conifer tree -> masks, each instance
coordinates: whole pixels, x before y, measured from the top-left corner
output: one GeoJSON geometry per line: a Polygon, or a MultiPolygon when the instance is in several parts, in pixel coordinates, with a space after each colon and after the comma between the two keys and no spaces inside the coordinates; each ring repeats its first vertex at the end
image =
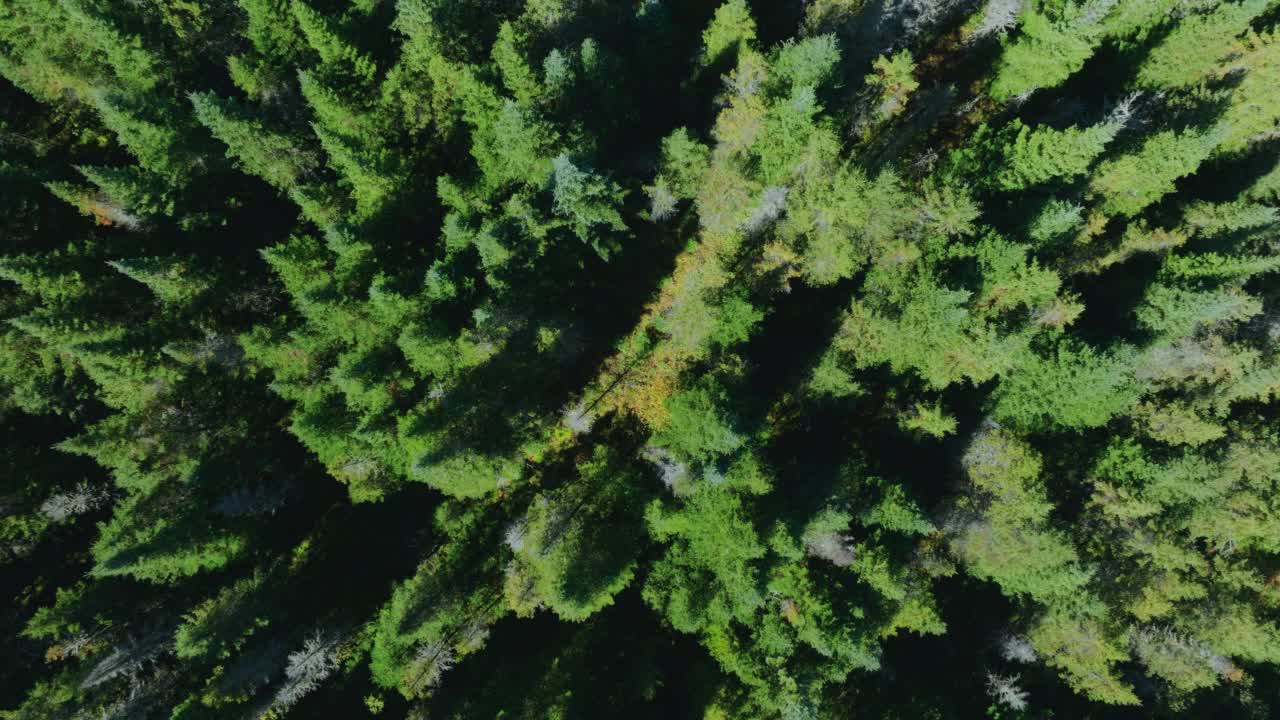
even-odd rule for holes
{"type": "Polygon", "coordinates": [[[0,718],[556,717],[859,718],[1018,716],[1272,717],[1280,705],[1280,518],[1274,498],[1280,469],[1276,133],[1280,112],[1275,0],[813,0],[807,3],[531,0],[249,0],[225,1],[13,0],[0,9],[0,326],[0,634],[0,718]]]}

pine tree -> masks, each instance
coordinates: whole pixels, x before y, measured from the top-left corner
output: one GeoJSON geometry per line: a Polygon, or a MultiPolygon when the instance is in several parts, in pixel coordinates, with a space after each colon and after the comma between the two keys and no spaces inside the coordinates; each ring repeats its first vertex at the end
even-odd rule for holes
{"type": "Polygon", "coordinates": [[[1105,149],[1120,127],[1113,122],[1082,129],[1073,127],[1060,131],[1049,128],[1029,128],[1016,119],[1002,134],[1007,133],[1012,139],[1003,151],[1004,160],[995,177],[996,184],[1003,190],[1019,190],[1057,179],[1069,181],[1087,173],[1091,164],[1105,149]]]}
{"type": "Polygon", "coordinates": [[[1090,17],[1089,8],[1082,8],[1073,3],[1055,4],[1058,12],[1051,14],[1035,9],[1026,10],[1020,15],[1019,34],[1013,41],[1006,40],[991,86],[991,95],[1000,100],[1007,100],[1026,95],[1038,89],[1056,86],[1081,68],[1094,51],[1099,39],[1098,18],[1090,17]]]}
{"type": "Polygon", "coordinates": [[[1136,151],[1103,161],[1096,170],[1090,183],[1090,191],[1099,198],[1099,211],[1107,215],[1117,214],[1129,217],[1135,216],[1151,204],[1175,189],[1175,181],[1193,173],[1222,139],[1215,132],[1175,131],[1161,131],[1147,137],[1136,151]]]}
{"type": "Polygon", "coordinates": [[[1148,54],[1139,70],[1138,79],[1142,84],[1158,88],[1176,88],[1192,84],[1217,70],[1224,57],[1223,50],[1230,45],[1232,39],[1245,31],[1250,21],[1265,10],[1268,3],[1261,0],[1247,0],[1237,3],[1224,3],[1210,12],[1194,14],[1178,23],[1148,54]]]}
{"type": "Polygon", "coordinates": [[[1268,0],[924,0],[684,3],[469,0],[10,1],[0,12],[0,420],[0,587],[12,588],[0,620],[5,717],[284,718],[310,714],[562,718],[666,714],[730,718],[903,717],[1055,713],[1272,717],[1280,652],[1280,517],[1273,502],[1280,463],[1276,232],[1277,12],[1268,0]],[[904,657],[933,674],[900,673],[904,657]]]}

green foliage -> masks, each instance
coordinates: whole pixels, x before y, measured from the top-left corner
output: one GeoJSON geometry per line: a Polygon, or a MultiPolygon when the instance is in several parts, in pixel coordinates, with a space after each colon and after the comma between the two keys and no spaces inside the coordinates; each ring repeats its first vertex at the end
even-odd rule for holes
{"type": "Polygon", "coordinates": [[[1016,119],[1004,132],[1013,137],[1004,151],[1004,160],[994,180],[1004,190],[1019,190],[1057,179],[1070,180],[1085,174],[1094,160],[1102,153],[1117,131],[1117,127],[1105,124],[1083,129],[1074,127],[1061,130],[1050,128],[1029,128],[1016,119]]]}
{"type": "Polygon", "coordinates": [[[427,483],[453,497],[468,498],[479,498],[517,479],[520,471],[519,463],[508,458],[487,456],[472,452],[461,452],[438,461],[429,455],[423,457],[413,468],[412,477],[427,483]]]}
{"type": "Polygon", "coordinates": [[[920,86],[914,75],[917,67],[909,51],[903,50],[891,56],[880,56],[872,65],[874,72],[865,78],[866,83],[878,93],[876,115],[882,121],[890,119],[904,112],[909,98],[920,86]]]}
{"type": "Polygon", "coordinates": [[[210,93],[190,95],[197,118],[222,142],[228,146],[228,156],[236,159],[249,172],[258,175],[277,188],[288,189],[300,184],[315,169],[315,159],[287,136],[272,132],[250,116],[235,102],[220,99],[210,93]]]}
{"type": "Polygon", "coordinates": [[[420,696],[441,681],[444,672],[459,659],[482,648],[490,625],[502,615],[498,592],[498,569],[494,559],[477,553],[473,543],[494,534],[492,526],[483,522],[478,513],[445,505],[436,512],[436,523],[444,534],[441,544],[419,565],[416,572],[394,589],[389,600],[377,614],[370,657],[370,669],[376,682],[383,687],[396,688],[407,698],[420,696]],[[474,584],[461,582],[469,576],[481,581],[474,584]]]}
{"type": "MultiPolygon", "coordinates": [[[[835,35],[827,34],[798,41],[789,41],[780,48],[776,59],[773,64],[773,72],[777,79],[794,87],[817,87],[828,79],[839,63],[840,53],[835,35]]],[[[899,82],[910,82],[909,78],[904,77],[900,67],[904,62],[909,65],[910,57],[896,59],[898,66],[892,69],[899,82]]],[[[911,71],[907,69],[905,75],[909,75],[911,71]]]]}
{"type": "Polygon", "coordinates": [[[1047,202],[1034,219],[1028,229],[1029,237],[1038,243],[1048,243],[1065,236],[1079,228],[1083,221],[1083,207],[1067,201],[1053,199],[1047,202]]]}
{"type": "Polygon", "coordinates": [[[889,530],[906,534],[929,534],[937,529],[926,517],[916,502],[909,497],[900,485],[892,484],[884,487],[882,497],[863,514],[860,519],[865,524],[879,526],[889,530]]]}
{"type": "Polygon", "coordinates": [[[1261,312],[1261,306],[1257,299],[1237,290],[1231,289],[1204,291],[1197,291],[1156,284],[1148,290],[1143,304],[1136,311],[1137,320],[1145,327],[1158,334],[1170,337],[1180,337],[1189,335],[1201,328],[1245,320],[1261,312]]]}
{"type": "Polygon", "coordinates": [[[1081,21],[1079,8],[1070,3],[1053,3],[1059,7],[1065,6],[1061,16],[1053,17],[1035,9],[1024,11],[1020,17],[1019,34],[1015,39],[1006,42],[996,66],[990,92],[996,99],[1005,100],[1028,94],[1038,89],[1056,86],[1080,69],[1093,53],[1098,39],[1096,28],[1088,21],[1081,21]]]}
{"type": "Polygon", "coordinates": [[[305,49],[303,34],[292,12],[293,3],[288,0],[239,0],[245,12],[247,20],[245,35],[252,43],[256,51],[273,62],[285,62],[296,61],[305,49]]]}
{"type": "Polygon", "coordinates": [[[1047,662],[1063,671],[1070,686],[1093,700],[1114,705],[1134,705],[1140,702],[1130,687],[1117,678],[1113,663],[1125,659],[1126,655],[1121,648],[1120,639],[1110,635],[1102,624],[1093,619],[1060,612],[1049,612],[1032,627],[1030,638],[1037,652],[1046,657],[1047,662]]]}
{"type": "Polygon", "coordinates": [[[607,259],[616,243],[603,232],[606,228],[615,232],[625,232],[627,228],[622,216],[616,208],[623,192],[617,185],[590,172],[577,167],[568,156],[562,155],[553,160],[552,189],[555,213],[568,220],[575,235],[584,242],[592,246],[601,257],[607,259]]]}
{"type": "Polygon", "coordinates": [[[1265,0],[1246,0],[1224,3],[1212,11],[1192,14],[1169,31],[1145,58],[1138,72],[1138,80],[1141,84],[1156,88],[1177,88],[1197,82],[1218,69],[1224,58],[1224,49],[1230,45],[1233,38],[1243,33],[1251,20],[1266,10],[1269,3],[1265,0]]]}
{"type": "Polygon", "coordinates": [[[1007,374],[1001,381],[994,395],[993,413],[1001,420],[1028,429],[1049,423],[1072,429],[1099,427],[1132,406],[1140,392],[1132,376],[1133,353],[1122,350],[1105,354],[1083,345],[1064,344],[1045,355],[1031,352],[1020,358],[1016,370],[1007,374]]]}
{"type": "Polygon", "coordinates": [[[899,420],[901,426],[905,429],[940,438],[946,435],[955,433],[957,428],[957,421],[943,410],[939,404],[930,406],[922,403],[916,403],[912,409],[902,414],[899,420]]]}
{"type": "Polygon", "coordinates": [[[984,382],[1013,365],[1015,353],[1023,341],[1016,336],[1003,336],[969,309],[967,304],[972,296],[969,291],[948,289],[927,276],[918,278],[912,284],[896,318],[855,303],[844,324],[838,342],[854,354],[860,367],[887,362],[896,373],[915,372],[929,387],[940,388],[965,379],[975,382],[984,382]]]}
{"type": "Polygon", "coordinates": [[[731,56],[754,43],[756,39],[756,25],[749,8],[745,0],[728,0],[717,8],[713,19],[702,35],[703,53],[703,63],[709,65],[721,62],[721,58],[727,54],[731,56]]]}
{"type": "MultiPolygon", "coordinates": [[[[639,552],[642,547],[644,479],[604,448],[598,447],[591,461],[578,467],[582,478],[562,490],[544,494],[534,500],[524,518],[507,531],[507,543],[515,555],[514,563],[508,570],[509,576],[525,576],[536,599],[565,620],[583,621],[612,603],[615,596],[632,582],[639,552]]],[[[508,598],[517,614],[525,597],[508,598]]]]}
{"type": "Polygon", "coordinates": [[[672,193],[681,198],[691,198],[695,196],[702,176],[706,171],[709,160],[710,153],[708,148],[693,138],[684,127],[663,138],[659,182],[665,184],[672,193]]]}
{"type": "Polygon", "coordinates": [[[109,265],[131,278],[147,286],[162,302],[176,304],[184,304],[189,303],[208,290],[212,283],[212,279],[192,267],[196,263],[189,259],[184,259],[169,257],[155,257],[127,260],[111,261],[109,265]]]}
{"type": "Polygon", "coordinates": [[[0,543],[2,718],[237,718],[241,717],[710,718],[1275,717],[1280,656],[1280,454],[1276,135],[1280,126],[1280,48],[1275,0],[992,0],[988,2],[619,3],[560,0],[237,0],[10,0],[0,11],[0,543]]]}
{"type": "Polygon", "coordinates": [[[672,396],[666,401],[671,420],[669,425],[654,438],[659,445],[669,448],[685,457],[702,462],[710,462],[739,448],[744,440],[734,431],[722,406],[722,395],[709,388],[695,388],[672,396]]]}
{"type": "Polygon", "coordinates": [[[1099,209],[1107,215],[1117,214],[1129,217],[1135,216],[1149,205],[1175,189],[1175,181],[1194,172],[1209,155],[1219,140],[1211,133],[1162,131],[1149,136],[1135,151],[1101,162],[1090,184],[1090,191],[1100,198],[1099,209]]]}
{"type": "Polygon", "coordinates": [[[657,609],[678,631],[689,632],[735,620],[746,623],[764,600],[758,587],[758,570],[752,562],[764,555],[765,549],[748,518],[744,516],[741,502],[735,494],[723,487],[708,487],[698,491],[675,509],[656,502],[645,515],[655,540],[671,543],[666,553],[653,567],[643,589],[645,601],[657,609]]]}

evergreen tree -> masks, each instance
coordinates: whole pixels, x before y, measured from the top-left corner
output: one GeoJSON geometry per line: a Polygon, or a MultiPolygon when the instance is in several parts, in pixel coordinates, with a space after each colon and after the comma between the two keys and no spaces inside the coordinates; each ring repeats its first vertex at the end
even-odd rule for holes
{"type": "Polygon", "coordinates": [[[0,634],[0,717],[207,720],[236,717],[650,718],[1273,717],[1280,706],[1280,465],[1276,135],[1280,112],[1275,0],[815,0],[803,3],[532,0],[153,0],[12,0],[0,9],[0,347],[0,634]]]}

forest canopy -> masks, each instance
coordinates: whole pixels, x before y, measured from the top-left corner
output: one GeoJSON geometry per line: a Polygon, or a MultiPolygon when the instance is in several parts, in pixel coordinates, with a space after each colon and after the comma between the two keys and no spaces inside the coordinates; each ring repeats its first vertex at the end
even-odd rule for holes
{"type": "Polygon", "coordinates": [[[7,0],[0,9],[0,456],[0,719],[282,720],[286,718],[822,720],[1280,717],[1280,156],[1280,0],[7,0]]]}

